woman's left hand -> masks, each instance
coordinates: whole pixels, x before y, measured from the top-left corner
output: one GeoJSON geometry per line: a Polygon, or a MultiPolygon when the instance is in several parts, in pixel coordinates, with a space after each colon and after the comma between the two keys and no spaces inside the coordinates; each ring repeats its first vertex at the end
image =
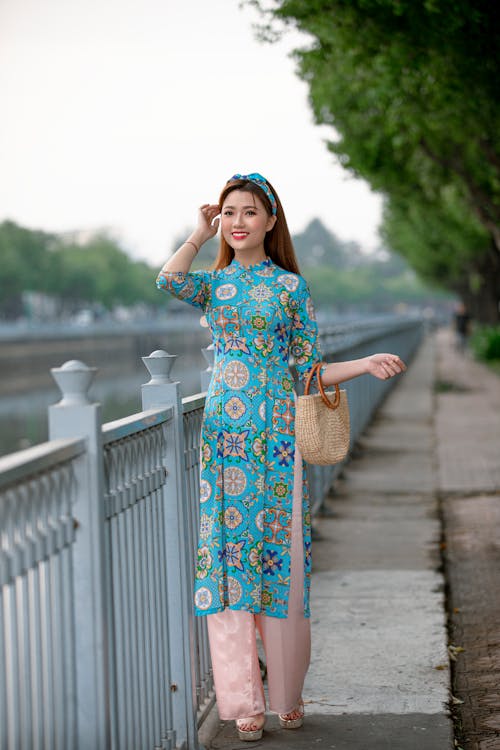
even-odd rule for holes
{"type": "Polygon", "coordinates": [[[378,353],[367,357],[366,356],[367,368],[367,372],[372,375],[380,379],[385,380],[390,378],[403,372],[407,369],[405,364],[398,355],[387,353],[378,353]]]}

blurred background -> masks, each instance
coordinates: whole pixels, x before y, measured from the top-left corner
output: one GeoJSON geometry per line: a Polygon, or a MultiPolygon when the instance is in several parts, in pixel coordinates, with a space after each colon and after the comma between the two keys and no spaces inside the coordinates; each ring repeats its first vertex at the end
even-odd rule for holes
{"type": "MultiPolygon", "coordinates": [[[[46,406],[59,398],[48,369],[74,357],[99,368],[92,394],[103,402],[105,419],[114,419],[139,408],[139,386],[147,377],[139,358],[160,347],[180,356],[174,372],[186,395],[199,389],[199,371],[206,366],[199,350],[210,341],[195,312],[155,289],[157,269],[193,228],[199,204],[214,201],[232,173],[259,171],[274,184],[283,203],[303,273],[311,288],[321,326],[378,315],[413,313],[456,329],[457,347],[487,359],[496,368],[500,359],[500,170],[498,82],[499,32],[495,9],[486,2],[367,0],[350,2],[198,0],[106,0],[1,1],[0,10],[0,450],[2,454],[46,439],[46,406]]],[[[216,254],[216,241],[205,246],[197,265],[209,266],[216,254]]]]}

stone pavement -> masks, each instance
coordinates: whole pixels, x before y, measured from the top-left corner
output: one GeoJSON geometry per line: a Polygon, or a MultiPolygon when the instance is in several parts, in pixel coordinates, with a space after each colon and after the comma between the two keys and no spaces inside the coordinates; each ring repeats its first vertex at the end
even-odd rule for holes
{"type": "Polygon", "coordinates": [[[280,730],[276,717],[268,714],[264,736],[258,743],[239,742],[232,722],[219,722],[214,711],[200,738],[208,750],[262,747],[268,750],[325,748],[339,750],[447,750],[453,746],[452,725],[448,710],[450,680],[444,583],[440,550],[442,542],[438,502],[434,434],[434,414],[435,340],[429,335],[411,365],[382,406],[330,498],[326,502],[326,515],[317,521],[320,540],[313,543],[312,617],[313,654],[304,692],[306,719],[303,728],[293,731],[280,730]]]}
{"type": "Polygon", "coordinates": [[[455,701],[454,712],[457,746],[467,750],[498,750],[500,746],[500,543],[500,377],[474,361],[468,354],[462,355],[454,350],[449,332],[440,331],[437,338],[437,404],[436,427],[438,462],[438,487],[441,494],[446,546],[445,553],[447,579],[449,584],[450,640],[455,650],[456,660],[453,664],[452,689],[455,701]]]}

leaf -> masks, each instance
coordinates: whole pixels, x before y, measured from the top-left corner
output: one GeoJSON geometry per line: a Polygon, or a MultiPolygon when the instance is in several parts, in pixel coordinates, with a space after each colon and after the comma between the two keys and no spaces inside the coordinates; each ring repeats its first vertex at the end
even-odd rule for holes
{"type": "Polygon", "coordinates": [[[466,650],[462,647],[451,644],[448,647],[448,652],[451,660],[456,661],[457,659],[457,655],[465,651],[466,650]]]}

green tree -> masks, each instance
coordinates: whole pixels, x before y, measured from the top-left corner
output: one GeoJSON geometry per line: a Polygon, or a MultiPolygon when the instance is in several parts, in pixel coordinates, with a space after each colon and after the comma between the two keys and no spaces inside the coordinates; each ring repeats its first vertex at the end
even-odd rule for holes
{"type": "Polygon", "coordinates": [[[102,233],[96,235],[83,245],[71,245],[61,244],[56,251],[53,264],[54,270],[51,291],[53,295],[59,297],[64,313],[71,313],[87,304],[98,303],[109,310],[118,305],[129,306],[139,303],[158,304],[159,300],[155,294],[154,281],[157,270],[142,261],[133,261],[112,237],[102,233]]]}
{"type": "Polygon", "coordinates": [[[496,320],[498,313],[498,294],[500,287],[500,257],[487,237],[486,232],[469,213],[460,214],[458,204],[455,212],[438,210],[431,201],[410,201],[400,198],[389,201],[385,208],[382,234],[388,245],[406,257],[412,266],[424,280],[434,284],[444,280],[446,287],[454,292],[463,300],[473,317],[479,320],[496,320]]]}
{"type": "Polygon", "coordinates": [[[113,238],[105,234],[97,234],[84,244],[69,243],[64,237],[21,227],[10,220],[0,224],[0,316],[6,319],[16,319],[24,314],[23,293],[29,291],[42,292],[59,301],[59,314],[70,314],[87,305],[99,305],[110,310],[117,305],[130,306],[141,303],[157,307],[165,304],[156,291],[154,281],[158,269],[151,266],[145,262],[132,260],[113,238]]]}
{"type": "Polygon", "coordinates": [[[301,75],[309,84],[311,105],[317,122],[333,125],[338,135],[328,146],[342,164],[354,174],[366,178],[373,188],[385,194],[388,204],[384,234],[387,242],[410,260],[426,278],[431,278],[467,297],[481,320],[498,320],[500,291],[500,153],[498,81],[499,77],[499,37],[496,5],[485,0],[284,0],[275,0],[268,11],[267,31],[276,29],[277,21],[292,24],[308,34],[309,45],[295,53],[301,75]],[[416,230],[419,238],[418,249],[412,235],[416,230]],[[472,239],[467,247],[464,238],[472,239]]]}
{"type": "Polygon", "coordinates": [[[44,232],[28,230],[11,221],[5,221],[0,226],[0,315],[7,319],[14,319],[20,317],[24,312],[23,308],[22,293],[27,289],[35,291],[47,291],[50,281],[51,264],[50,249],[56,240],[56,236],[44,232]]]}
{"type": "Polygon", "coordinates": [[[319,219],[315,218],[308,224],[303,232],[294,235],[293,240],[301,268],[315,267],[329,264],[333,267],[339,269],[354,267],[359,264],[362,254],[358,245],[354,242],[344,243],[337,238],[334,233],[330,232],[319,219]]]}
{"type": "Polygon", "coordinates": [[[323,225],[319,219],[313,219],[302,233],[293,236],[293,240],[299,259],[299,264],[310,287],[316,306],[326,312],[365,313],[392,311],[396,306],[407,305],[427,306],[443,302],[444,295],[418,280],[415,273],[403,258],[387,251],[380,251],[375,254],[364,255],[355,243],[341,241],[323,225]],[[321,251],[314,253],[314,248],[321,251]]]}

